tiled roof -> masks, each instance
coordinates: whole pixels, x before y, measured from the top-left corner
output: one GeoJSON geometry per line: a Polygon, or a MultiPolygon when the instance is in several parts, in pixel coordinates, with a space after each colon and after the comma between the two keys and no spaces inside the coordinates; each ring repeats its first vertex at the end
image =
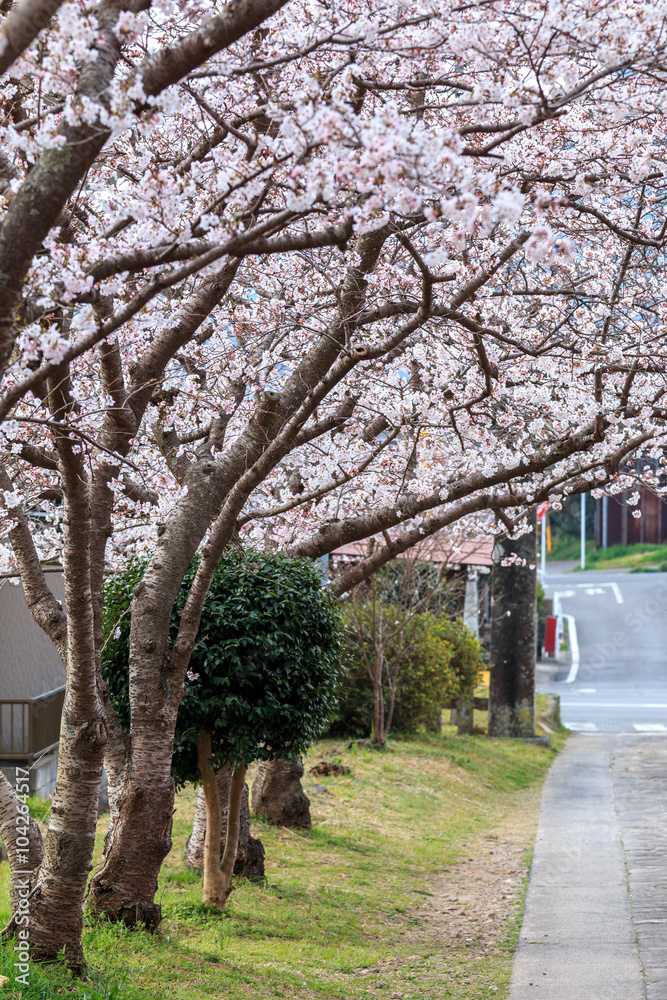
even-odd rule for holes
{"type": "MultiPolygon", "coordinates": [[[[493,538],[485,537],[455,542],[445,537],[437,537],[433,539],[424,539],[407,552],[398,556],[398,558],[415,558],[453,565],[493,566],[493,538]]],[[[360,559],[368,553],[366,540],[347,544],[333,550],[333,555],[340,555],[360,559]]]]}

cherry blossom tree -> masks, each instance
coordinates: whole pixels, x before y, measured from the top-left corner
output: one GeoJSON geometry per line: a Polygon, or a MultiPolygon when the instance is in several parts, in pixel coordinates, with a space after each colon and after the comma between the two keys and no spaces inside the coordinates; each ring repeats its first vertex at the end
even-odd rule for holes
{"type": "Polygon", "coordinates": [[[536,502],[571,492],[626,488],[633,453],[662,458],[664,430],[663,151],[664,0],[642,11],[622,0],[606,4],[505,0],[433,4],[236,2],[219,10],[207,0],[99,4],[20,1],[3,24],[0,255],[0,362],[6,569],[19,571],[31,613],[57,646],[68,671],[57,788],[30,924],[35,955],[81,963],[81,911],[94,838],[97,790],[104,758],[113,794],[105,867],[92,879],[91,905],[102,912],[109,893],[148,927],[158,924],[157,874],[170,845],[173,786],[170,769],[175,719],[208,585],[226,546],[245,543],[317,559],[347,542],[370,539],[366,556],[332,584],[340,594],[424,537],[455,524],[476,532],[493,515],[512,530],[536,502]],[[103,574],[135,553],[151,555],[131,611],[129,736],[118,726],[100,672],[103,574]],[[195,552],[202,555],[175,641],[169,639],[170,610],[195,552]],[[61,608],[46,585],[42,564],[55,558],[64,568],[67,601],[61,608]]]}

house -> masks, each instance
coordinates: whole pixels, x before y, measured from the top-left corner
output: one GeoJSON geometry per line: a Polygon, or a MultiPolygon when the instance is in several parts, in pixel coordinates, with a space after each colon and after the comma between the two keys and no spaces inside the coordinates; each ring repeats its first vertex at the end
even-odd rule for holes
{"type": "Polygon", "coordinates": [[[640,485],[636,490],[624,492],[615,496],[604,497],[596,501],[595,520],[595,539],[597,547],[605,549],[613,545],[629,545],[645,543],[658,545],[667,543],[667,502],[645,487],[640,485]],[[631,507],[627,501],[633,492],[639,492],[639,503],[631,507]],[[641,517],[634,517],[633,512],[641,512],[641,517]]]}
{"type": "MultiPolygon", "coordinates": [[[[34,621],[27,606],[21,584],[15,577],[0,578],[0,768],[14,784],[17,767],[30,769],[30,794],[42,797],[51,796],[55,785],[60,724],[65,687],[65,670],[57,651],[43,631],[34,621]]],[[[46,572],[49,587],[59,601],[64,600],[64,585],[61,572],[46,572]]]]}

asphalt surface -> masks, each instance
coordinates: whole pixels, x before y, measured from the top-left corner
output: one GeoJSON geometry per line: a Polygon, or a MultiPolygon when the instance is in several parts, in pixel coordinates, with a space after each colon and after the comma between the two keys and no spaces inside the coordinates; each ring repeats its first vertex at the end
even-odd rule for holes
{"type": "Polygon", "coordinates": [[[667,573],[556,572],[554,566],[544,581],[546,597],[555,598],[568,622],[570,647],[556,662],[538,664],[538,690],[560,695],[562,721],[575,732],[550,769],[544,788],[523,921],[516,952],[509,1000],[667,1000],[667,703],[667,573]]]}
{"type": "Polygon", "coordinates": [[[570,628],[570,654],[559,654],[559,662],[538,667],[538,690],[560,695],[562,720],[569,728],[584,732],[667,733],[667,573],[585,572],[547,573],[544,583],[546,596],[559,601],[570,628]]]}

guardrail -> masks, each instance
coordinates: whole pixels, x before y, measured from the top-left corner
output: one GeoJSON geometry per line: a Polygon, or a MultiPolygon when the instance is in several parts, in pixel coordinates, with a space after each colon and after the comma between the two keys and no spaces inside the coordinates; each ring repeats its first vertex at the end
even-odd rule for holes
{"type": "Polygon", "coordinates": [[[62,710],[64,699],[65,687],[63,686],[39,696],[27,699],[0,699],[0,756],[3,760],[22,759],[33,759],[58,744],[62,710]]]}

